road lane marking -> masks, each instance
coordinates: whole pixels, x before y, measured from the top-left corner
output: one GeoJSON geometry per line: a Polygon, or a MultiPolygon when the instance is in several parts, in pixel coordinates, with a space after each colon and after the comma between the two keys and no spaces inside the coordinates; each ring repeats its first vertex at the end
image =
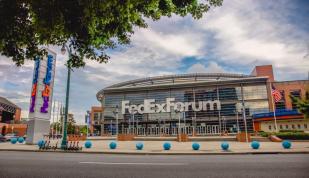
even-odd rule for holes
{"type": "Polygon", "coordinates": [[[187,165],[189,164],[183,163],[150,163],[134,162],[78,162],[81,164],[92,164],[109,165],[150,165],[167,166],[174,166],[187,165]]]}

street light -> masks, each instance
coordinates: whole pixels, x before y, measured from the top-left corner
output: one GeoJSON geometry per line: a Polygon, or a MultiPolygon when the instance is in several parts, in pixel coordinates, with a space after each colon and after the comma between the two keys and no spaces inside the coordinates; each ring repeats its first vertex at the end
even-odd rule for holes
{"type": "MultiPolygon", "coordinates": [[[[133,123],[133,135],[134,133],[134,119],[135,121],[134,115],[136,112],[137,111],[133,108],[132,107],[131,111],[133,118],[132,117],[133,123]]],[[[131,135],[131,124],[130,123],[131,123],[129,119],[129,129],[131,135]]]]}
{"type": "Polygon", "coordinates": [[[179,141],[181,141],[181,132],[182,134],[181,129],[181,112],[179,109],[179,129],[178,130],[179,134],[178,132],[179,137],[179,141]]]}
{"type": "Polygon", "coordinates": [[[89,132],[88,134],[90,120],[90,112],[91,111],[87,110],[87,117],[86,115],[87,120],[86,118],[87,124],[86,122],[87,126],[86,138],[88,138],[89,132]]]}
{"type": "Polygon", "coordinates": [[[244,106],[240,109],[242,109],[242,113],[245,125],[246,138],[246,142],[249,142],[248,135],[247,125],[246,110],[245,105],[242,105],[244,106]]]}
{"type": "Polygon", "coordinates": [[[175,113],[178,113],[179,118],[178,116],[178,123],[179,121],[178,126],[178,141],[181,141],[181,130],[180,126],[181,122],[181,110],[179,109],[180,110],[175,110],[175,113]]]}
{"type": "Polygon", "coordinates": [[[240,132],[239,127],[239,123],[238,112],[236,108],[235,111],[234,111],[236,115],[237,129],[237,133],[239,133],[240,132]]]}
{"type": "MultiPolygon", "coordinates": [[[[64,122],[63,127],[63,138],[61,144],[61,148],[64,149],[67,147],[67,127],[68,113],[69,101],[69,97],[70,83],[71,67],[69,63],[67,66],[68,71],[67,76],[67,80],[66,95],[65,112],[64,122]]],[[[61,49],[61,53],[64,55],[68,50],[68,55],[70,61],[72,53],[72,52],[70,48],[65,44],[64,43],[61,49]]]]}
{"type": "Polygon", "coordinates": [[[113,112],[116,118],[116,139],[118,139],[118,133],[119,135],[118,126],[118,113],[119,113],[118,109],[118,105],[116,105],[116,108],[113,112]]]}

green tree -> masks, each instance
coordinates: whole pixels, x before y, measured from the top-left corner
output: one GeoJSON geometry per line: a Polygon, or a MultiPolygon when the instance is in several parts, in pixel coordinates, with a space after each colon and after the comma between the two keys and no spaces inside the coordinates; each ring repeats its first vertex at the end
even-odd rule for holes
{"type": "MultiPolygon", "coordinates": [[[[84,135],[88,134],[87,133],[87,126],[83,126],[80,130],[80,134],[81,133],[84,135]]],[[[89,127],[88,129],[88,133],[90,133],[89,127]]]]}
{"type": "Polygon", "coordinates": [[[43,45],[60,45],[67,44],[74,53],[67,64],[73,67],[80,67],[85,65],[84,58],[88,58],[100,62],[107,62],[109,58],[107,53],[107,49],[111,49],[119,45],[128,44],[130,41],[130,37],[134,32],[134,27],[147,28],[146,19],[158,20],[163,16],[171,17],[173,14],[182,16],[191,15],[194,19],[198,19],[212,7],[221,6],[223,0],[205,0],[201,1],[197,0],[70,0],[66,1],[60,0],[22,0],[18,1],[14,0],[0,0],[0,54],[11,58],[19,66],[23,64],[26,59],[33,59],[37,56],[41,56],[46,54],[46,50],[39,48],[43,45]]]}
{"type": "Polygon", "coordinates": [[[61,125],[61,123],[59,122],[55,122],[51,124],[52,128],[55,130],[60,131],[60,134],[62,132],[61,125]]]}
{"type": "Polygon", "coordinates": [[[74,115],[73,114],[69,114],[68,120],[67,131],[68,134],[75,134],[75,130],[77,126],[76,125],[75,118],[74,120],[74,115]]]}
{"type": "Polygon", "coordinates": [[[305,119],[309,119],[309,88],[308,88],[305,94],[305,98],[303,98],[301,99],[296,97],[290,96],[292,100],[293,103],[297,105],[296,106],[299,112],[303,113],[305,118],[305,119]]]}

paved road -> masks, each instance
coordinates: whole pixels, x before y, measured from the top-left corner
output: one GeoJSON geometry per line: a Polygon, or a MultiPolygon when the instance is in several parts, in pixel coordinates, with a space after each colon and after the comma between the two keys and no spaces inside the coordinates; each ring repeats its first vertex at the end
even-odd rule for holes
{"type": "Polygon", "coordinates": [[[110,178],[170,178],[174,177],[181,178],[230,177],[236,178],[245,177],[285,177],[290,178],[305,177],[309,178],[309,154],[297,154],[258,155],[214,155],[192,156],[153,156],[131,155],[114,155],[92,154],[64,153],[44,153],[22,152],[8,152],[0,151],[0,178],[35,178],[39,177],[54,178],[82,178],[87,177],[110,178]]]}

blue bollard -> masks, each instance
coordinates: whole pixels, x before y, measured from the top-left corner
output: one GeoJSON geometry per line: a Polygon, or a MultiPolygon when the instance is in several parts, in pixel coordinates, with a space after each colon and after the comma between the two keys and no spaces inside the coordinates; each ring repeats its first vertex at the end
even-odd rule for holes
{"type": "Polygon", "coordinates": [[[290,141],[286,140],[285,139],[282,143],[283,148],[286,149],[290,149],[292,145],[290,141]]]}
{"type": "Polygon", "coordinates": [[[192,149],[195,150],[199,150],[200,146],[198,143],[193,143],[192,145],[192,149]]]}
{"type": "Polygon", "coordinates": [[[38,141],[37,144],[39,147],[40,148],[42,148],[44,144],[44,139],[43,141],[42,139],[38,141]]]}
{"type": "Polygon", "coordinates": [[[23,137],[19,137],[18,140],[19,143],[23,143],[24,142],[24,138],[23,137]]]}
{"type": "Polygon", "coordinates": [[[142,150],[143,148],[143,143],[137,143],[136,146],[137,151],[138,150],[142,150]]]}
{"type": "Polygon", "coordinates": [[[254,149],[259,149],[260,145],[261,144],[257,141],[253,141],[251,144],[251,147],[254,149]]]}
{"type": "Polygon", "coordinates": [[[88,140],[87,140],[84,145],[86,149],[87,147],[88,149],[92,147],[92,142],[88,140]]]}
{"type": "Polygon", "coordinates": [[[109,145],[110,149],[116,149],[117,145],[117,143],[115,142],[111,142],[109,145]]]}
{"type": "Polygon", "coordinates": [[[170,150],[171,148],[171,144],[169,142],[165,142],[163,145],[164,150],[170,150]]]}
{"type": "Polygon", "coordinates": [[[229,149],[229,143],[227,142],[222,142],[221,145],[222,150],[226,151],[227,150],[229,149]]]}
{"type": "Polygon", "coordinates": [[[10,141],[12,144],[16,144],[17,142],[17,138],[11,138],[10,141]]]}

